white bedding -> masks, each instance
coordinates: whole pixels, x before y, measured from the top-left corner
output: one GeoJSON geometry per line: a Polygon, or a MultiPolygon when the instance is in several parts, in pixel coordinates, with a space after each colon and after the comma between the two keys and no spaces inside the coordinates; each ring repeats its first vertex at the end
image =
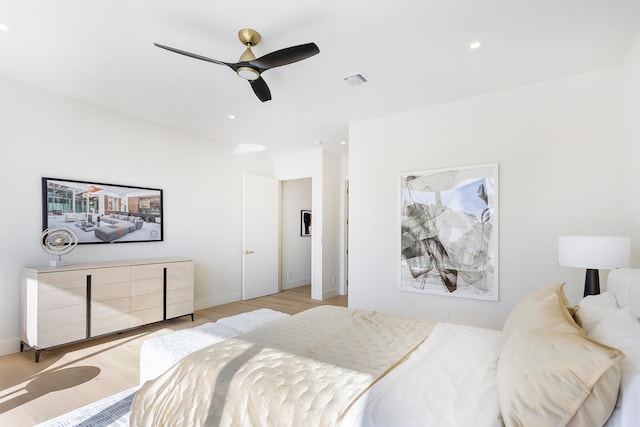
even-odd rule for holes
{"type": "Polygon", "coordinates": [[[498,355],[503,336],[499,331],[447,323],[439,323],[425,342],[413,353],[409,359],[375,384],[351,409],[344,419],[342,426],[401,426],[405,427],[478,426],[494,427],[502,425],[497,395],[496,372],[498,355]]]}
{"type": "MultiPolygon", "coordinates": [[[[372,427],[391,426],[472,426],[488,427],[501,426],[496,387],[496,371],[497,357],[501,343],[501,332],[499,331],[447,323],[438,323],[434,328],[428,339],[403,362],[376,383],[351,406],[341,422],[341,427],[362,426],[372,427]]],[[[111,419],[103,412],[105,407],[114,408],[116,400],[108,398],[44,423],[42,427],[79,425],[106,426],[123,426],[129,424],[130,413],[123,414],[122,408],[116,411],[117,417],[111,419]],[[80,422],[82,420],[91,420],[89,424],[80,422]]]]}
{"type": "Polygon", "coordinates": [[[198,326],[177,331],[145,340],[140,348],[140,384],[156,378],[185,356],[205,347],[249,331],[275,320],[288,317],[289,315],[281,312],[269,309],[256,310],[224,318],[198,326]]]}
{"type": "Polygon", "coordinates": [[[284,425],[325,426],[338,425],[351,404],[374,383],[407,358],[429,335],[435,324],[425,320],[396,316],[379,312],[331,306],[319,306],[287,318],[278,320],[250,332],[205,348],[188,356],[155,380],[145,383],[134,398],[130,421],[132,426],[187,425],[260,426],[284,425]]]}

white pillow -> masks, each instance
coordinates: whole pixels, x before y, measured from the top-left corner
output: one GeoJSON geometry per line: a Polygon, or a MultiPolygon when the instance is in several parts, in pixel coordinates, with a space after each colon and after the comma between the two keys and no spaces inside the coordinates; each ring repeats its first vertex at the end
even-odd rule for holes
{"type": "Polygon", "coordinates": [[[610,271],[607,280],[607,291],[619,307],[630,307],[632,314],[636,317],[640,317],[640,269],[634,268],[624,268],[610,271]]]}
{"type": "Polygon", "coordinates": [[[619,308],[612,298],[610,298],[607,292],[601,294],[585,296],[579,303],[579,309],[577,312],[577,316],[582,327],[587,334],[603,319],[615,313],[619,308]]]}
{"type": "Polygon", "coordinates": [[[591,331],[589,337],[602,343],[620,350],[627,356],[621,362],[621,378],[620,391],[616,405],[616,409],[620,411],[621,426],[637,426],[640,419],[640,323],[631,312],[629,307],[625,307],[602,319],[591,331]]]}

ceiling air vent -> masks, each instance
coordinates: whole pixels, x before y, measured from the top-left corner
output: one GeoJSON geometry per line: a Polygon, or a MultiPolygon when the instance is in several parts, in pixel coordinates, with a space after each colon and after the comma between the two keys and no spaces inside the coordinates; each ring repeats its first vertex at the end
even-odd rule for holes
{"type": "Polygon", "coordinates": [[[358,86],[366,82],[367,82],[367,80],[362,74],[358,73],[359,74],[355,74],[344,77],[343,79],[352,86],[358,86]]]}

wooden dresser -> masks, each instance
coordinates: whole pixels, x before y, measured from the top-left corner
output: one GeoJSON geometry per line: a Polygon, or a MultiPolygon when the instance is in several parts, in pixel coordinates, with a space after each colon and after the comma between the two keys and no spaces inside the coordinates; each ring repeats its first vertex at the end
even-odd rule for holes
{"type": "Polygon", "coordinates": [[[89,339],[168,319],[190,315],[193,321],[194,296],[193,261],[186,259],[167,258],[142,260],[79,264],[57,267],[42,266],[24,268],[22,272],[22,315],[21,352],[26,344],[36,351],[35,361],[39,361],[40,352],[44,349],[89,339]]]}

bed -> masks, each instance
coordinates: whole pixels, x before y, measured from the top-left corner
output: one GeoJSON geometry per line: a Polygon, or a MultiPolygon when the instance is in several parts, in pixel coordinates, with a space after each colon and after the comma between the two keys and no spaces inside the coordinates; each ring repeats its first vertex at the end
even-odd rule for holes
{"type": "Polygon", "coordinates": [[[436,323],[370,311],[324,305],[296,315],[281,318],[245,333],[228,338],[189,354],[153,380],[149,380],[131,395],[131,410],[124,419],[133,426],[184,425],[247,426],[567,426],[638,426],[640,411],[640,269],[621,269],[609,272],[607,293],[584,298],[576,307],[568,304],[562,285],[543,286],[525,298],[511,311],[501,331],[448,323],[436,323]]]}

